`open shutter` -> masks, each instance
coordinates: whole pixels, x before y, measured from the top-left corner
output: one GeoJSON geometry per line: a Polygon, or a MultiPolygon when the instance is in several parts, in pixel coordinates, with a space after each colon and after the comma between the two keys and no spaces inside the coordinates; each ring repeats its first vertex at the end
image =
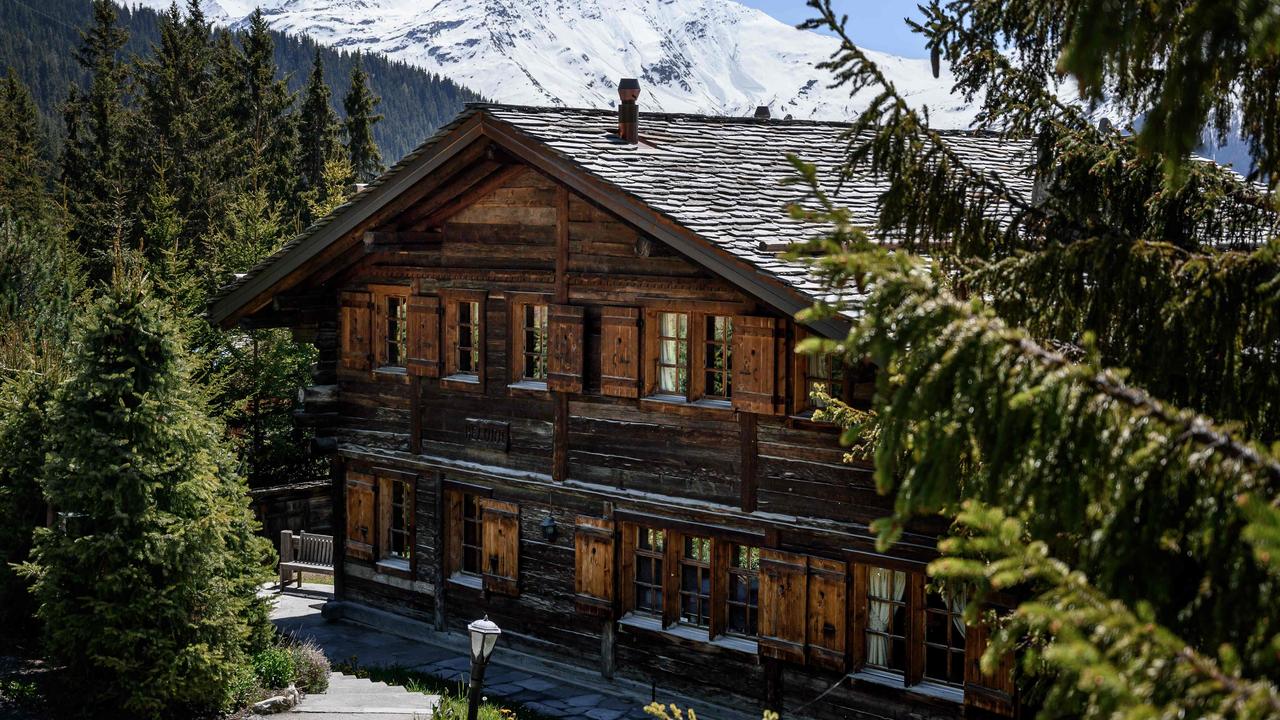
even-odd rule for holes
{"type": "Polygon", "coordinates": [[[576,520],[575,539],[575,598],[578,611],[585,614],[612,616],[614,591],[614,523],[610,520],[579,515],[576,520]]]}
{"type": "Polygon", "coordinates": [[[759,632],[758,644],[760,656],[804,664],[805,659],[806,631],[805,619],[807,604],[807,556],[762,547],[760,562],[760,575],[758,628],[759,632]]]}
{"type": "Polygon", "coordinates": [[[456,490],[444,490],[444,508],[445,518],[444,527],[446,532],[445,549],[445,576],[449,577],[461,571],[463,554],[462,544],[463,536],[463,514],[464,498],[462,493],[456,490]]]}
{"type": "Polygon", "coordinates": [[[980,659],[985,652],[988,644],[989,629],[983,625],[966,627],[965,666],[965,705],[1001,715],[1012,716],[1015,709],[1013,677],[1013,657],[1006,655],[991,674],[986,674],[981,671],[980,659]]]}
{"type": "Polygon", "coordinates": [[[583,385],[583,350],[584,306],[553,305],[548,308],[548,331],[549,335],[548,356],[548,378],[547,385],[549,390],[574,393],[581,393],[583,385]]]}
{"type": "Polygon", "coordinates": [[[483,586],[486,591],[498,594],[513,596],[518,596],[519,520],[519,508],[516,504],[486,499],[481,499],[483,531],[482,548],[483,564],[483,586]]]}
{"type": "Polygon", "coordinates": [[[603,395],[632,398],[639,397],[639,309],[631,307],[603,307],[601,319],[601,391],[603,395]]]}
{"type": "Polygon", "coordinates": [[[635,610],[635,578],[636,574],[635,557],[638,530],[635,525],[625,523],[621,526],[618,570],[620,581],[618,585],[621,611],[625,612],[635,610]]]}
{"type": "Polygon", "coordinates": [[[732,384],[732,405],[735,410],[763,414],[772,414],[780,409],[775,397],[776,335],[777,319],[766,317],[738,316],[733,319],[732,358],[733,373],[732,384]]]}
{"type": "Polygon", "coordinates": [[[848,575],[846,563],[817,557],[810,557],[808,583],[808,631],[807,636],[809,660],[813,665],[839,671],[845,670],[847,633],[846,622],[848,575]]]}
{"type": "Polygon", "coordinates": [[[439,298],[432,296],[410,296],[407,308],[407,350],[406,367],[409,374],[426,377],[440,377],[440,315],[441,307],[439,298]]]}
{"type": "Polygon", "coordinates": [[[346,522],[347,528],[346,557],[350,559],[374,560],[374,543],[376,530],[374,522],[376,503],[374,477],[366,473],[348,472],[346,488],[346,522]]]}
{"type": "Polygon", "coordinates": [[[371,352],[372,348],[372,301],[371,294],[367,292],[342,292],[341,297],[341,364],[343,368],[354,370],[370,370],[372,366],[371,352]]]}

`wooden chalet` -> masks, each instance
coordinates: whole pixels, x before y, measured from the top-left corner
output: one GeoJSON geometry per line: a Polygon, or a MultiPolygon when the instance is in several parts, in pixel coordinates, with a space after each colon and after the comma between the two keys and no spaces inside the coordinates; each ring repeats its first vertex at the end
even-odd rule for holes
{"type": "MultiPolygon", "coordinates": [[[[927,590],[924,570],[943,525],[921,523],[887,554],[877,553],[868,525],[889,507],[875,492],[869,468],[846,463],[834,429],[812,421],[812,389],[865,403],[873,376],[792,352],[796,342],[810,332],[841,338],[848,329],[838,320],[802,327],[792,317],[824,292],[802,265],[778,259],[785,245],[814,231],[788,219],[783,209],[803,192],[780,182],[793,172],[786,155],[793,152],[832,174],[841,162],[843,124],[638,113],[633,90],[624,90],[620,111],[475,104],[367,188],[219,294],[210,314],[222,326],[285,327],[320,349],[316,386],[304,390],[306,416],[333,453],[338,600],[366,604],[454,631],[486,613],[503,628],[503,643],[598,671],[743,706],[807,703],[843,677],[850,678],[802,714],[827,717],[951,718],[1015,712],[1009,679],[979,672],[983,633],[960,620],[961,604],[927,590]]],[[[1015,151],[992,137],[951,134],[954,150],[995,171],[1014,166],[1015,151]]],[[[877,185],[853,178],[835,196],[861,213],[875,212],[877,185]]]]}

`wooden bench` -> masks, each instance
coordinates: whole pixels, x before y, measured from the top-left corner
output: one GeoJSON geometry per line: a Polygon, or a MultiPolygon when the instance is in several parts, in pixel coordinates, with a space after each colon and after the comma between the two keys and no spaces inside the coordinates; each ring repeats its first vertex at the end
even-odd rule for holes
{"type": "Polygon", "coordinates": [[[302,572],[334,576],[333,536],[302,532],[296,535],[290,531],[286,530],[281,532],[279,573],[281,593],[292,579],[296,579],[299,588],[302,584],[302,572]]]}

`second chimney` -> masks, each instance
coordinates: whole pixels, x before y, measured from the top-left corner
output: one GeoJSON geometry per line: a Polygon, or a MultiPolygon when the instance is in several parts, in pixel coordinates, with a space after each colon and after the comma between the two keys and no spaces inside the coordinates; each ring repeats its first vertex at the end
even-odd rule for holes
{"type": "Polygon", "coordinates": [[[770,119],[771,115],[770,108],[766,105],[758,105],[754,113],[754,119],[770,119]]]}
{"type": "Polygon", "coordinates": [[[620,99],[618,135],[625,143],[634,144],[638,142],[638,105],[636,101],[641,92],[638,78],[624,78],[619,83],[618,90],[620,99]]]}

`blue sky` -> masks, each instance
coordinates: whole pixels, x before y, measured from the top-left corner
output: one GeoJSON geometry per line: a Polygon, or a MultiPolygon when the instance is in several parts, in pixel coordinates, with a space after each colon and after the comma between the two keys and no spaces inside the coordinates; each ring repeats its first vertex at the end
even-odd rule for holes
{"type": "MultiPolygon", "coordinates": [[[[916,0],[833,0],[833,7],[849,16],[847,28],[853,41],[869,49],[878,50],[908,57],[926,57],[921,38],[910,31],[903,21],[906,16],[919,17],[916,0]]],[[[793,25],[811,17],[813,11],[801,0],[738,0],[749,6],[758,8],[786,23],[793,25]]]]}

